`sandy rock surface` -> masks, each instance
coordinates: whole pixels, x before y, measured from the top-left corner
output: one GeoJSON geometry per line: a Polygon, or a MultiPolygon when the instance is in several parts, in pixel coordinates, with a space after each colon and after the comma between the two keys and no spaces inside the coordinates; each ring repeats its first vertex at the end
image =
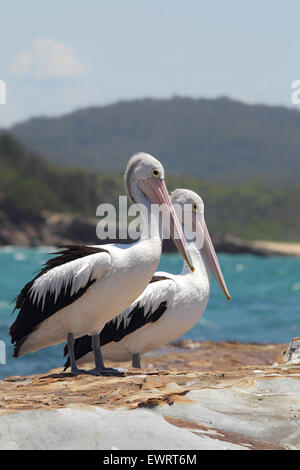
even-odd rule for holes
{"type": "Polygon", "coordinates": [[[179,341],[161,351],[143,358],[143,370],[130,369],[130,364],[119,364],[128,368],[124,377],[97,377],[85,375],[73,377],[56,368],[47,374],[24,377],[9,377],[0,382],[0,449],[12,448],[19,449],[178,449],[300,449],[300,367],[293,361],[287,363],[285,354],[289,345],[277,344],[262,345],[251,344],[179,341]]]}

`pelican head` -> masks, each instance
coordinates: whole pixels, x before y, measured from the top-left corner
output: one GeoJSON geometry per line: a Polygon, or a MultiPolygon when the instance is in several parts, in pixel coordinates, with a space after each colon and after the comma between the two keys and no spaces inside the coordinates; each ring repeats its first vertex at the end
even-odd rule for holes
{"type": "Polygon", "coordinates": [[[144,191],[140,187],[139,182],[145,180],[155,180],[159,179],[164,180],[164,169],[161,163],[155,158],[151,155],[146,153],[138,153],[129,160],[125,174],[125,182],[128,195],[133,203],[143,202],[143,195],[144,191]]]}
{"type": "Polygon", "coordinates": [[[170,230],[175,244],[179,252],[188,264],[191,270],[194,271],[194,269],[187,253],[187,246],[181,225],[172,204],[164,179],[165,173],[162,164],[154,157],[146,153],[138,153],[131,158],[128,164],[125,174],[125,182],[128,195],[133,203],[144,203],[148,204],[164,205],[169,213],[169,218],[171,225],[170,230]]]}
{"type": "Polygon", "coordinates": [[[177,189],[171,193],[171,202],[177,209],[181,211],[180,217],[183,222],[184,229],[189,231],[190,228],[196,234],[195,238],[197,246],[203,255],[207,265],[213,274],[220,287],[229,301],[232,299],[228,291],[218,259],[205,222],[204,213],[204,205],[203,201],[199,195],[191,190],[181,189],[177,189]],[[187,225],[191,223],[192,227],[186,227],[185,226],[185,220],[187,220],[187,225]]]}

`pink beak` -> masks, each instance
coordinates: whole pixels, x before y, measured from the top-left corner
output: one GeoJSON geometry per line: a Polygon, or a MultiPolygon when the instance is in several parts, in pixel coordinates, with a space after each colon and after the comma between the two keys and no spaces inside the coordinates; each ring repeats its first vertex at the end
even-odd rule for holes
{"type": "Polygon", "coordinates": [[[187,253],[187,245],[185,237],[181,225],[173,207],[165,182],[159,178],[154,178],[150,177],[150,178],[145,179],[138,182],[139,187],[147,197],[151,203],[160,205],[164,204],[168,211],[170,216],[169,218],[171,226],[166,228],[170,228],[170,232],[175,244],[179,252],[183,258],[187,263],[191,270],[194,271],[194,268],[191,262],[187,253]]]}
{"type": "Polygon", "coordinates": [[[229,301],[232,299],[227,288],[226,284],[215,250],[208,231],[204,217],[202,216],[200,220],[197,220],[196,225],[196,229],[197,233],[199,233],[203,240],[202,252],[205,258],[206,263],[213,274],[220,287],[229,301]]]}

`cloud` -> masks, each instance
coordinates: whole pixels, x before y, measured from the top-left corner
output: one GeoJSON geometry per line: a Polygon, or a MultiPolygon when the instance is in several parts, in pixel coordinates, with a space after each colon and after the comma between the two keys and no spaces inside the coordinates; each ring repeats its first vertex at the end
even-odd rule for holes
{"type": "Polygon", "coordinates": [[[50,38],[37,38],[34,42],[30,51],[24,52],[17,56],[12,65],[12,69],[13,75],[17,78],[33,77],[41,79],[46,78],[63,79],[82,75],[84,71],[84,67],[76,57],[73,51],[68,45],[50,38]]]}

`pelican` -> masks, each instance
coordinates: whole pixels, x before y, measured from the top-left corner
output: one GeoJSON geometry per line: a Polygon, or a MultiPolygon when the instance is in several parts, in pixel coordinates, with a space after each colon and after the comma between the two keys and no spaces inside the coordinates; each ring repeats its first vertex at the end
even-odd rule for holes
{"type": "Polygon", "coordinates": [[[129,245],[119,244],[88,246],[68,245],[53,258],[48,261],[38,275],[23,288],[17,297],[15,309],[19,309],[18,315],[10,330],[11,340],[14,345],[14,356],[18,357],[67,340],[71,363],[71,374],[76,375],[87,372],[78,368],[74,354],[74,340],[84,335],[91,336],[91,347],[94,354],[95,368],[88,372],[97,375],[119,375],[120,370],[105,368],[99,341],[99,334],[105,324],[128,307],[143,291],[151,279],[159,263],[162,244],[160,226],[160,216],[158,211],[151,210],[151,204],[164,205],[170,215],[171,233],[178,250],[190,267],[194,269],[187,255],[187,246],[181,226],[170,199],[164,180],[164,168],[158,160],[146,153],[140,153],[130,158],[125,175],[125,186],[132,202],[142,204],[148,209],[141,213],[144,223],[139,241],[129,245]],[[150,237],[148,227],[152,227],[150,237]]]}
{"type": "MultiPolygon", "coordinates": [[[[183,335],[197,323],[204,312],[208,302],[210,293],[210,273],[211,271],[228,300],[231,300],[204,218],[204,205],[201,197],[192,191],[184,189],[176,189],[171,196],[172,205],[180,210],[185,210],[186,216],[190,210],[191,230],[184,224],[184,231],[188,245],[188,252],[195,271],[191,272],[185,260],[181,274],[175,275],[164,272],[156,272],[149,284],[141,295],[122,313],[105,325],[99,337],[103,352],[105,358],[113,361],[125,361],[132,360],[133,367],[141,368],[140,358],[141,354],[157,349],[183,335]],[[202,235],[197,237],[192,233],[202,235]]],[[[84,336],[75,341],[75,356],[79,363],[90,362],[90,343],[88,337],[84,336]]],[[[65,371],[69,366],[70,362],[69,357],[65,365],[65,371]]],[[[65,356],[68,351],[65,347],[65,356]]]]}

